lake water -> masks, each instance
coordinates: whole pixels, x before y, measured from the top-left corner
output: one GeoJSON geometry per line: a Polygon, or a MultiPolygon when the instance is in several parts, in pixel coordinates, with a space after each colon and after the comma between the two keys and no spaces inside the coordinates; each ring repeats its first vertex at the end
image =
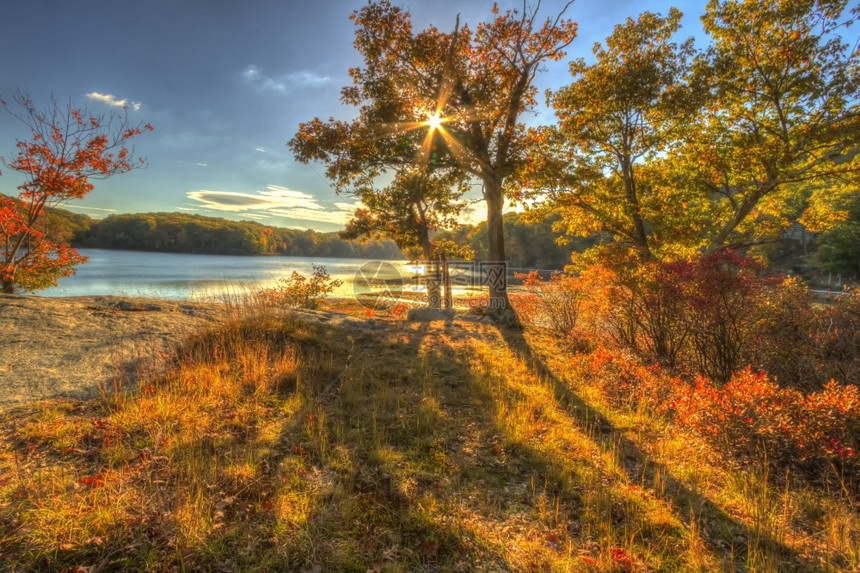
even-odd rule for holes
{"type": "Polygon", "coordinates": [[[312,276],[314,263],[323,265],[331,277],[345,282],[332,296],[353,296],[353,280],[356,275],[369,277],[400,274],[407,284],[413,273],[404,261],[377,261],[362,259],[313,258],[305,257],[197,255],[90,249],[79,249],[80,253],[89,257],[88,263],[78,266],[76,275],[61,279],[58,286],[37,292],[42,296],[123,295],[175,299],[207,299],[227,293],[241,293],[257,288],[273,287],[280,278],[288,278],[294,270],[307,277],[312,276]]]}

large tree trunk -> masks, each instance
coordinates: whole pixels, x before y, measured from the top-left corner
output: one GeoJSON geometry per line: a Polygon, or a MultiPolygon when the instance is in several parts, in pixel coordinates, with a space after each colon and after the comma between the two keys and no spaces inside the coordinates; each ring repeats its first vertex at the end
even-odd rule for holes
{"type": "Polygon", "coordinates": [[[631,210],[631,214],[634,226],[633,232],[634,236],[634,244],[643,260],[649,260],[653,257],[649,247],[648,237],[644,221],[642,217],[640,204],[636,187],[636,181],[634,177],[632,160],[626,159],[622,161],[622,172],[625,190],[625,196],[627,204],[631,210]]]}
{"type": "Polygon", "coordinates": [[[487,221],[488,243],[489,249],[488,256],[489,260],[483,262],[483,279],[487,282],[489,295],[489,314],[498,321],[511,322],[516,321],[516,315],[509,302],[507,291],[507,272],[503,220],[503,211],[504,201],[501,178],[496,173],[489,173],[482,176],[484,187],[484,195],[488,211],[487,221]]]}

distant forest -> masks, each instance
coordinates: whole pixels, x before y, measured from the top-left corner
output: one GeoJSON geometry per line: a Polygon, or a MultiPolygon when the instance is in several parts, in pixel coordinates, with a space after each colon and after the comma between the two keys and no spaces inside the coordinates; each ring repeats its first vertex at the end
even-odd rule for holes
{"type": "MultiPolygon", "coordinates": [[[[238,221],[180,213],[120,214],[98,220],[62,209],[49,209],[46,213],[46,226],[49,238],[78,247],[204,254],[268,255],[381,259],[409,259],[392,241],[369,241],[364,243],[341,239],[336,232],[322,232],[271,227],[248,221],[238,221]]],[[[535,224],[519,213],[508,213],[504,215],[508,262],[512,268],[561,269],[571,261],[571,253],[584,251],[597,242],[599,237],[569,239],[560,243],[556,240],[562,232],[552,228],[561,218],[556,213],[535,224]]],[[[828,268],[819,258],[817,241],[825,244],[826,235],[816,237],[807,233],[808,250],[797,237],[789,236],[756,254],[767,259],[776,270],[801,272],[808,280],[818,280],[809,273],[828,268]]],[[[449,240],[468,246],[474,251],[477,260],[488,260],[486,222],[434,233],[434,238],[449,240]]]]}
{"type": "Polygon", "coordinates": [[[100,220],[93,220],[89,228],[76,234],[72,242],[79,247],[182,253],[238,255],[284,255],[288,256],[377,258],[386,259],[403,257],[393,242],[384,241],[369,241],[363,244],[340,239],[336,232],[326,233],[267,226],[251,221],[237,221],[184,213],[145,213],[112,215],[100,220]]]}
{"type": "MultiPolygon", "coordinates": [[[[373,240],[362,242],[341,239],[336,232],[322,232],[266,226],[256,222],[231,220],[184,213],[156,213],[111,215],[101,220],[59,209],[52,209],[47,213],[49,233],[54,240],[71,243],[75,247],[201,254],[264,255],[382,259],[408,259],[392,241],[373,240]]],[[[557,234],[551,228],[555,218],[536,223],[528,223],[518,214],[510,213],[505,215],[509,263],[512,267],[559,269],[570,262],[572,249],[580,250],[588,245],[565,245],[556,243],[557,234]]],[[[487,259],[486,222],[476,225],[464,225],[452,231],[439,232],[436,236],[470,246],[478,259],[487,259]]]]}

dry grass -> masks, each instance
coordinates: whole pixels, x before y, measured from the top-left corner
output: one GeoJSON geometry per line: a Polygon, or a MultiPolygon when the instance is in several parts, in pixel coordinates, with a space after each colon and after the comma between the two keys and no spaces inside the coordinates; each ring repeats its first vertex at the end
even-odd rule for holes
{"type": "Polygon", "coordinates": [[[801,570],[848,571],[859,566],[857,510],[840,492],[819,492],[767,474],[767,466],[736,469],[712,459],[710,451],[642,412],[613,411],[577,372],[568,369],[565,349],[537,330],[514,331],[474,322],[408,323],[383,316],[388,328],[378,332],[307,324],[288,315],[271,315],[235,304],[233,321],[188,343],[167,373],[148,379],[133,392],[106,392],[99,402],[41,402],[3,415],[0,448],[0,564],[4,570],[84,571],[132,570],[297,571],[768,571],[801,570]]]}

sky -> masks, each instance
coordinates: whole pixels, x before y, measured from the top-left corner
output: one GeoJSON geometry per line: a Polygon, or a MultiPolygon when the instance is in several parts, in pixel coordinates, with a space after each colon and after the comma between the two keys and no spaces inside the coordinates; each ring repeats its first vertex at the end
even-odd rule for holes
{"type": "MultiPolygon", "coordinates": [[[[28,0],[7,5],[0,21],[0,95],[9,102],[18,88],[43,108],[53,97],[100,115],[127,109],[131,122],[151,123],[155,130],[134,139],[136,153],[147,160],[146,168],[95,182],[95,191],[65,208],[99,218],[115,213],[182,212],[240,220],[255,220],[267,225],[328,231],[341,229],[356,206],[354,197],[336,195],[323,176],[324,165],[296,163],[284,142],[294,135],[300,123],[316,118],[350,119],[356,112],[340,102],[340,89],[350,84],[348,69],[363,63],[353,47],[354,27],[348,16],[367,3],[361,0],[152,0],[141,2],[80,0],[28,0]]],[[[682,37],[702,36],[700,18],[707,0],[576,0],[565,13],[579,24],[579,34],[568,50],[568,59],[590,56],[594,42],[602,42],[615,25],[645,10],[665,13],[674,5],[684,13],[682,37]]],[[[472,27],[491,16],[492,0],[394,0],[411,13],[416,31],[433,25],[443,31],[452,30],[457,15],[472,27]]],[[[13,156],[16,139],[26,139],[29,133],[10,115],[0,112],[0,156],[13,156]]],[[[549,64],[535,82],[541,92],[571,83],[565,61],[549,64]]],[[[22,180],[14,171],[2,168],[0,193],[13,196],[22,180]]],[[[540,14],[555,15],[565,3],[561,0],[542,0],[540,14]]],[[[553,114],[544,111],[524,119],[532,123],[551,123],[553,114]]],[[[521,7],[523,2],[499,0],[501,10],[521,7]]],[[[479,218],[484,207],[476,205],[473,217],[479,218]]]]}

